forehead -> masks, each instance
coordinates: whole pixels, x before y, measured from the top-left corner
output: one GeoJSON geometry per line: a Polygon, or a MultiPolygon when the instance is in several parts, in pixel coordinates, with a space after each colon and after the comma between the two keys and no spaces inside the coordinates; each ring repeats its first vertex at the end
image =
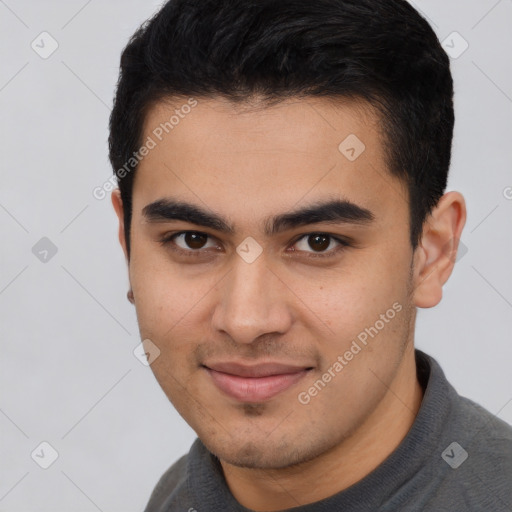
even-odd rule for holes
{"type": "Polygon", "coordinates": [[[306,204],[330,196],[342,197],[377,212],[396,207],[398,202],[406,203],[405,190],[401,182],[389,174],[385,158],[385,145],[377,114],[368,106],[359,102],[312,98],[293,98],[269,107],[257,102],[238,105],[219,98],[172,99],[156,103],[148,112],[145,120],[142,141],[153,147],[139,163],[134,182],[134,210],[154,201],[170,196],[221,209],[229,216],[239,217],[242,210],[256,215],[287,210],[301,202],[306,204]]]}

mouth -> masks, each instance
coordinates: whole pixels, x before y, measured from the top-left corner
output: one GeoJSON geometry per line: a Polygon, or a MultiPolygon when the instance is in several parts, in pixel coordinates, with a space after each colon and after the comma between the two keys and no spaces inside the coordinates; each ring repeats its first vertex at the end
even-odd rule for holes
{"type": "Polygon", "coordinates": [[[249,403],[264,402],[289,389],[303,378],[311,371],[312,367],[289,365],[278,363],[265,363],[252,366],[228,362],[203,365],[216,387],[223,393],[238,401],[249,403]]]}

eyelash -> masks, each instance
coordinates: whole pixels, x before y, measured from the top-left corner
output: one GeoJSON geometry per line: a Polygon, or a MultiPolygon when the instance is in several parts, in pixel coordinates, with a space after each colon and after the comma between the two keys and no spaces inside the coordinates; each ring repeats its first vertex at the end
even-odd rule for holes
{"type": "MultiPolygon", "coordinates": [[[[339,243],[338,247],[327,252],[321,253],[311,253],[307,251],[290,251],[293,252],[304,252],[307,258],[331,258],[351,245],[345,240],[339,237],[323,232],[312,232],[301,235],[293,242],[293,246],[305,238],[314,235],[319,235],[324,236],[339,243]]],[[[214,238],[206,233],[190,230],[188,231],[181,231],[163,236],[160,241],[161,245],[169,248],[175,253],[189,257],[201,257],[204,253],[203,249],[192,250],[185,250],[176,245],[172,240],[176,237],[190,233],[194,233],[208,236],[209,239],[214,238]]]]}

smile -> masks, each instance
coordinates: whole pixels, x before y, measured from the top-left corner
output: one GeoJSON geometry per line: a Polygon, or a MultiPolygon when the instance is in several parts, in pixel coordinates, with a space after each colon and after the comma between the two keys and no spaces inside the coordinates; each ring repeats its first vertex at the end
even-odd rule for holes
{"type": "Polygon", "coordinates": [[[216,387],[225,394],[239,401],[253,403],[266,401],[287,390],[299,381],[310,371],[310,367],[297,367],[270,363],[250,367],[231,363],[221,363],[216,365],[204,366],[216,387]]]}

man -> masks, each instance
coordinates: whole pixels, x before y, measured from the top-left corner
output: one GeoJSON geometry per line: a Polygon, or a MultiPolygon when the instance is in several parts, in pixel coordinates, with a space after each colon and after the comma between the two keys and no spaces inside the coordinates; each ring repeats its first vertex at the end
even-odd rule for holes
{"type": "Polygon", "coordinates": [[[445,193],[453,129],[453,87],[448,58],[427,22],[404,0],[171,0],[133,36],[122,55],[120,76],[110,128],[110,158],[120,186],[111,196],[119,221],[119,238],[127,259],[131,288],[127,297],[135,304],[142,339],[153,371],[165,394],[198,436],[189,453],[170,467],[155,488],[145,511],[427,511],[511,511],[512,427],[455,391],[434,359],[413,347],[416,308],[430,308],[440,303],[443,286],[452,272],[466,213],[464,197],[456,191],[445,193]]]}

